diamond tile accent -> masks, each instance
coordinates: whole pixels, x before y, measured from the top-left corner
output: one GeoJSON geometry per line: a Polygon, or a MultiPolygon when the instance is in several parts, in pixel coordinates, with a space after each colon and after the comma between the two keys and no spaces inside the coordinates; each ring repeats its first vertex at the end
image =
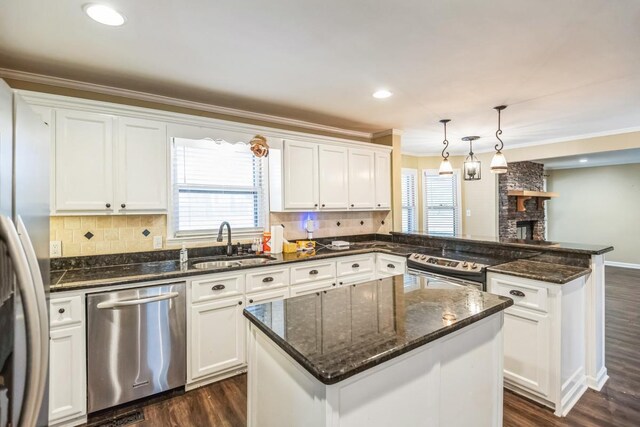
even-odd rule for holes
{"type": "Polygon", "coordinates": [[[94,234],[89,231],[85,235],[84,233],[84,237],[88,239],[89,241],[93,236],[94,238],[94,234]]]}
{"type": "Polygon", "coordinates": [[[142,233],[145,237],[150,236],[148,235],[152,233],[147,229],[145,229],[142,233]]]}

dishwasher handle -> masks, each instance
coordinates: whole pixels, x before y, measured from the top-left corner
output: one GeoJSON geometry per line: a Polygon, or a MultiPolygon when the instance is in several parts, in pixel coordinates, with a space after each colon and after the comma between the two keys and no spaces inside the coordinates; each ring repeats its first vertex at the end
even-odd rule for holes
{"type": "Polygon", "coordinates": [[[179,292],[168,292],[170,293],[163,294],[156,296],[145,298],[132,300],[116,301],[107,301],[99,303],[95,306],[99,309],[113,309],[130,306],[139,305],[154,302],[175,298],[175,297],[179,296],[179,292]]]}

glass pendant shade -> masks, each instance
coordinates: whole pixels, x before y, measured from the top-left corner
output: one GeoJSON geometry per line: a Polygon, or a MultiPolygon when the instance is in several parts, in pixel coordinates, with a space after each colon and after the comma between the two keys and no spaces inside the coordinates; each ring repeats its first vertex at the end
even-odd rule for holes
{"type": "Polygon", "coordinates": [[[453,169],[451,163],[448,158],[444,158],[446,159],[443,159],[440,165],[439,171],[439,175],[452,175],[453,173],[453,169]]]}
{"type": "Polygon", "coordinates": [[[494,156],[491,162],[490,168],[492,173],[497,174],[507,173],[507,162],[505,157],[500,150],[494,156]]]}
{"type": "Polygon", "coordinates": [[[475,155],[471,154],[466,157],[463,168],[464,172],[464,180],[470,181],[475,180],[481,180],[481,163],[475,155]]]}

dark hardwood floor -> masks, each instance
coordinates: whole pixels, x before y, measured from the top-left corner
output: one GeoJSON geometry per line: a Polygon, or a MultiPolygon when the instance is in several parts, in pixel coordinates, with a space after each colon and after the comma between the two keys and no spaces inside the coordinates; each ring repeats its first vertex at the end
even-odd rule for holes
{"type": "MultiPolygon", "coordinates": [[[[528,426],[640,426],[640,270],[606,267],[606,363],[610,378],[601,392],[587,391],[566,418],[556,418],[551,410],[505,390],[504,403],[504,426],[528,426]]],[[[246,375],[242,375],[143,407],[145,421],[135,424],[139,426],[183,426],[242,427],[246,425],[246,375]]]]}

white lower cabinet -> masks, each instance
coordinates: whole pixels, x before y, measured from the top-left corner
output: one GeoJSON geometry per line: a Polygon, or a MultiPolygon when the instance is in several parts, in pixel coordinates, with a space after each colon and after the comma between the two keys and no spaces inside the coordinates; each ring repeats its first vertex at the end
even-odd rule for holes
{"type": "Polygon", "coordinates": [[[390,277],[396,275],[405,274],[407,267],[407,258],[393,255],[378,253],[376,256],[376,273],[378,278],[390,277]]]}
{"type": "Polygon", "coordinates": [[[85,330],[83,303],[81,294],[70,297],[51,298],[50,307],[51,328],[50,332],[49,393],[49,425],[77,425],[86,422],[86,363],[85,330]]]}
{"type": "Polygon", "coordinates": [[[488,292],[508,297],[514,299],[514,305],[506,309],[504,313],[504,383],[507,388],[554,409],[557,416],[565,416],[586,390],[586,356],[585,323],[586,314],[585,299],[585,278],[580,278],[561,285],[501,274],[488,273],[487,278],[488,292]]]}

